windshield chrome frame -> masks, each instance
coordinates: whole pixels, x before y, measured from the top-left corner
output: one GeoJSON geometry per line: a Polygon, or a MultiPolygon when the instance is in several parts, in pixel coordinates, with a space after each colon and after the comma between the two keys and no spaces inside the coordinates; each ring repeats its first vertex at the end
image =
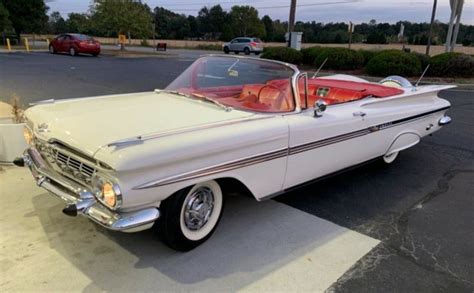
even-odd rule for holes
{"type": "Polygon", "coordinates": [[[233,58],[246,59],[266,62],[273,63],[285,66],[293,71],[291,78],[291,84],[294,102],[295,107],[293,111],[287,112],[269,113],[256,111],[246,110],[241,111],[246,111],[254,113],[275,115],[276,114],[281,115],[285,115],[299,113],[302,111],[300,99],[295,98],[298,96],[297,85],[298,79],[302,73],[299,70],[296,65],[276,60],[267,59],[255,57],[242,56],[234,55],[236,56],[231,56],[220,54],[207,54],[205,55],[201,55],[195,62],[201,58],[210,57],[233,58]]]}

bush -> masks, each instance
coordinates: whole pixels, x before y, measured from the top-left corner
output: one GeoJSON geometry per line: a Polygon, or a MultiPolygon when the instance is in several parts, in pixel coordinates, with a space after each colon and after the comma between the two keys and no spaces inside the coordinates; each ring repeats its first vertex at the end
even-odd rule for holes
{"type": "Polygon", "coordinates": [[[464,54],[451,52],[452,53],[445,53],[438,55],[431,58],[431,65],[428,74],[432,76],[447,77],[474,77],[474,57],[464,54]]]}
{"type": "Polygon", "coordinates": [[[261,58],[263,58],[277,60],[298,65],[301,64],[303,58],[303,54],[299,51],[296,50],[292,48],[284,47],[266,47],[263,51],[261,58]]]}
{"type": "Polygon", "coordinates": [[[380,76],[396,75],[407,76],[413,76],[421,74],[422,68],[420,60],[414,54],[410,53],[406,53],[401,51],[392,50],[388,50],[382,52],[378,54],[369,61],[366,67],[366,70],[369,75],[380,76]]]}
{"type": "Polygon", "coordinates": [[[326,69],[345,70],[349,70],[358,69],[362,68],[364,61],[364,57],[361,53],[357,51],[344,48],[325,48],[315,59],[313,65],[319,66],[323,63],[326,58],[328,58],[327,62],[324,67],[326,69]]]}
{"type": "Polygon", "coordinates": [[[370,50],[360,50],[359,49],[360,55],[361,53],[364,59],[363,64],[364,66],[374,57],[378,54],[380,53],[380,51],[370,50]]]}
{"type": "Polygon", "coordinates": [[[222,45],[214,44],[199,44],[192,49],[203,50],[220,51],[224,50],[223,49],[222,45]]]}
{"type": "Polygon", "coordinates": [[[311,65],[315,65],[315,60],[318,55],[325,50],[329,49],[327,48],[326,48],[315,46],[316,47],[311,47],[303,49],[301,51],[303,58],[302,62],[305,64],[311,65]]]}
{"type": "Polygon", "coordinates": [[[423,70],[430,64],[431,60],[431,59],[428,55],[415,52],[414,52],[410,54],[412,54],[417,57],[421,64],[422,70],[423,70]]]}

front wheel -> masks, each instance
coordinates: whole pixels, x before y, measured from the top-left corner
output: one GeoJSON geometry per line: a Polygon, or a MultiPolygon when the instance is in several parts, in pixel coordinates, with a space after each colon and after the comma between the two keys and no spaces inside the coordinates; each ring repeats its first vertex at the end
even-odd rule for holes
{"type": "Polygon", "coordinates": [[[229,54],[230,51],[228,47],[224,47],[224,52],[225,54],[229,54]]]}
{"type": "Polygon", "coordinates": [[[215,230],[220,219],[223,210],[224,200],[222,190],[216,181],[211,180],[180,190],[164,201],[160,206],[162,214],[157,224],[158,232],[164,243],[175,250],[182,251],[188,251],[198,246],[207,240],[215,230]]]}

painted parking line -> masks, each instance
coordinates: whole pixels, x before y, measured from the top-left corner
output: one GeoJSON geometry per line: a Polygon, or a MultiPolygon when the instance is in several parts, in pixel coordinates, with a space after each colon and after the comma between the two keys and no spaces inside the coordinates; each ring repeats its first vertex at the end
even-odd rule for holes
{"type": "Polygon", "coordinates": [[[72,218],[61,214],[62,204],[34,185],[30,175],[24,168],[6,167],[0,174],[0,224],[1,268],[0,291],[29,291],[33,290],[62,291],[106,290],[111,291],[238,291],[324,291],[340,277],[357,261],[377,245],[379,241],[275,201],[258,202],[241,196],[228,198],[223,218],[215,234],[203,245],[188,253],[180,253],[170,250],[158,241],[151,231],[130,234],[107,231],[82,217],[72,218]]]}

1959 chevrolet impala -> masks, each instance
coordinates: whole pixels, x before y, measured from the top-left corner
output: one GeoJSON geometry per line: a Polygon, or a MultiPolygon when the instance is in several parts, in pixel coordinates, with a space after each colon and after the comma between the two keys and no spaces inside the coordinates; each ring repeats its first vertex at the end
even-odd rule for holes
{"type": "Polygon", "coordinates": [[[226,193],[242,187],[259,201],[270,198],[309,181],[376,158],[382,158],[387,163],[393,162],[401,151],[417,144],[421,138],[438,130],[452,120],[444,114],[450,108],[450,102],[437,97],[437,93],[450,86],[414,86],[404,78],[393,76],[376,83],[346,75],[336,75],[323,78],[309,78],[292,64],[247,57],[210,55],[197,60],[165,89],[151,92],[56,101],[50,100],[41,102],[26,111],[25,138],[30,146],[14,163],[28,166],[37,184],[65,202],[64,213],[71,216],[82,215],[109,229],[130,232],[147,229],[155,225],[164,243],[177,250],[186,251],[198,246],[211,236],[221,217],[226,193]]]}

